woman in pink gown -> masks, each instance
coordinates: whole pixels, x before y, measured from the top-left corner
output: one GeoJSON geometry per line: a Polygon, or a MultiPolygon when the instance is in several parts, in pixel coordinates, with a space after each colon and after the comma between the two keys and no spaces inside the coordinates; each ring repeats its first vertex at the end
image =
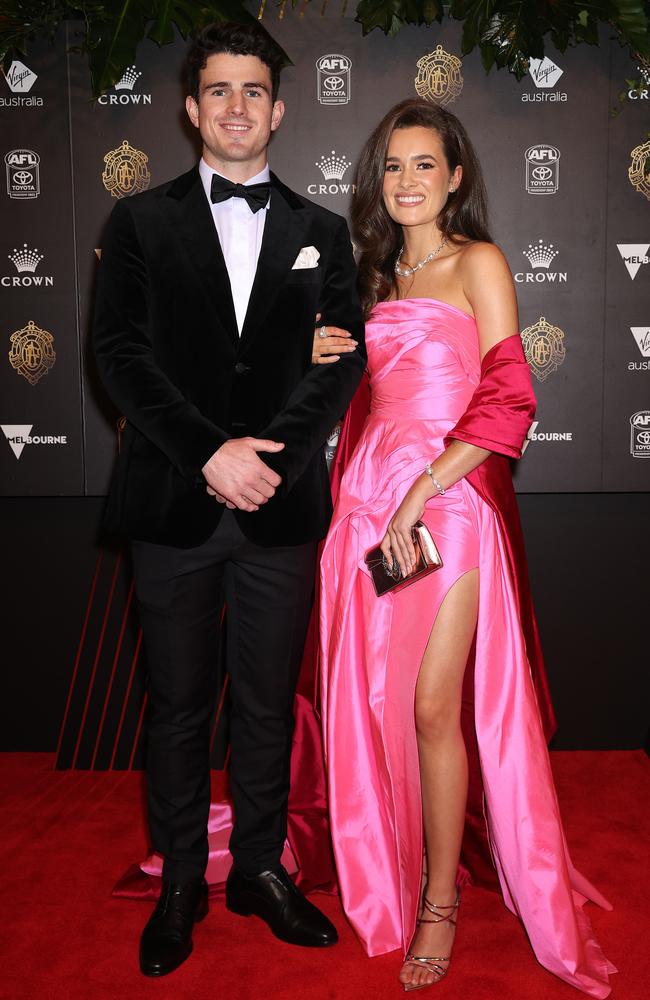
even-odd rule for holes
{"type": "Polygon", "coordinates": [[[474,722],[488,836],[504,902],[523,922],[537,958],[546,968],[592,997],[607,997],[612,966],[604,957],[581,907],[586,898],[610,906],[572,866],[564,837],[531,672],[536,649],[508,460],[517,457],[534,413],[534,399],[519,336],[514,288],[506,262],[487,234],[481,171],[463,128],[451,113],[422,101],[404,101],[387,114],[368,141],[359,161],[353,223],[360,254],[360,290],[366,308],[371,410],[343,476],[321,563],[321,656],[322,702],[333,842],[343,907],[370,956],[401,948],[405,957],[399,977],[405,991],[432,985],[448,972],[458,910],[457,875],[467,796],[467,757],[460,724],[463,682],[469,660],[473,673],[474,722]],[[413,563],[412,525],[420,518],[428,526],[442,556],[444,567],[397,593],[376,597],[363,555],[378,543],[406,576],[413,563]]]}

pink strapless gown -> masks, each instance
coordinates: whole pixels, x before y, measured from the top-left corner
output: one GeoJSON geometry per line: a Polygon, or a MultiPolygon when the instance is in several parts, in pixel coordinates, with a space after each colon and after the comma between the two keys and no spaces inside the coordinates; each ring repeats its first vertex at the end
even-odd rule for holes
{"type": "Polygon", "coordinates": [[[424,518],[441,552],[444,567],[401,593],[377,598],[364,562],[364,553],[383,537],[388,521],[424,465],[444,449],[443,440],[467,408],[481,373],[475,320],[454,306],[433,300],[415,299],[378,304],[366,329],[372,409],[345,472],[321,562],[322,705],[329,784],[330,819],[341,894],[345,911],[370,956],[409,947],[417,918],[423,853],[421,794],[413,705],[419,667],[438,609],[451,586],[467,571],[479,567],[480,595],[475,661],[475,717],[490,843],[505,903],[523,922],[538,960],[549,970],[591,996],[604,999],[610,992],[608,974],[616,970],[602,953],[581,906],[587,897],[608,909],[609,903],[573,868],[566,845],[501,531],[495,513],[465,479],[427,503],[424,518]]]}

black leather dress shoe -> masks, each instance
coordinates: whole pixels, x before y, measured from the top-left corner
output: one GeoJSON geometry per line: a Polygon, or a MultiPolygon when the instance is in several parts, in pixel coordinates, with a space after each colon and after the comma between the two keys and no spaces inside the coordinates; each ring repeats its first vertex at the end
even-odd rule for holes
{"type": "Polygon", "coordinates": [[[325,947],[338,943],[338,935],[335,927],[321,912],[300,893],[283,867],[252,877],[246,877],[234,867],[230,871],[226,884],[226,905],[229,910],[242,916],[257,915],[266,922],[275,936],[288,943],[304,946],[325,947]]]}
{"type": "Polygon", "coordinates": [[[145,976],[163,976],[173,971],[187,959],[192,951],[192,930],[194,923],[204,919],[208,912],[207,884],[202,877],[180,884],[164,881],[160,898],[142,934],[140,946],[140,969],[145,976]]]}

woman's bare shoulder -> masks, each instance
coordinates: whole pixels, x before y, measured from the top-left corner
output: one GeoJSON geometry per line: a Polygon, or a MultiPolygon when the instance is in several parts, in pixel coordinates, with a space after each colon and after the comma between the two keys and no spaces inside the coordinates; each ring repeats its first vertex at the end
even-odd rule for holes
{"type": "Polygon", "coordinates": [[[479,296],[487,289],[509,288],[514,287],[510,268],[504,254],[496,244],[485,242],[476,241],[466,243],[462,248],[460,258],[458,262],[458,273],[467,297],[472,304],[475,296],[479,296]]]}
{"type": "Polygon", "coordinates": [[[504,254],[496,244],[482,241],[468,241],[459,244],[459,264],[463,271],[469,274],[478,272],[482,273],[495,271],[510,270],[504,254]]]}

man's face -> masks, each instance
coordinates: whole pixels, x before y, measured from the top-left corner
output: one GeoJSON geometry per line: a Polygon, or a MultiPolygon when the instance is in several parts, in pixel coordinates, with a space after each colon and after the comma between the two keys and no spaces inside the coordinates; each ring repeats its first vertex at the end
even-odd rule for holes
{"type": "Polygon", "coordinates": [[[266,152],[271,133],[278,128],[284,113],[283,101],[273,103],[271,93],[271,76],[269,68],[256,56],[219,53],[210,56],[200,74],[198,104],[191,96],[186,99],[186,109],[192,123],[200,132],[203,142],[203,156],[207,163],[214,169],[235,181],[242,182],[260,171],[266,164],[266,152]]]}

